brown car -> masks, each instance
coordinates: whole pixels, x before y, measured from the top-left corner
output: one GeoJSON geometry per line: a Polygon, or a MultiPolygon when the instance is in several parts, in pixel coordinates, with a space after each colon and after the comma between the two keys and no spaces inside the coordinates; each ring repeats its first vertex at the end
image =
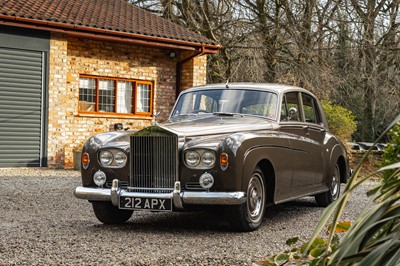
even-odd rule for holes
{"type": "Polygon", "coordinates": [[[173,211],[197,209],[202,206],[206,209],[222,206],[226,218],[234,230],[249,231],[257,229],[262,222],[266,206],[280,203],[306,196],[315,196],[318,206],[326,206],[339,197],[341,183],[346,183],[349,176],[348,159],[345,148],[341,141],[330,133],[321,105],[314,95],[302,88],[276,84],[237,83],[207,85],[189,89],[181,93],[173,109],[167,124],[148,127],[136,132],[122,131],[109,132],[95,135],[86,142],[82,151],[82,186],[75,188],[75,197],[91,201],[96,217],[103,223],[124,223],[130,218],[134,210],[163,211],[173,211]]]}

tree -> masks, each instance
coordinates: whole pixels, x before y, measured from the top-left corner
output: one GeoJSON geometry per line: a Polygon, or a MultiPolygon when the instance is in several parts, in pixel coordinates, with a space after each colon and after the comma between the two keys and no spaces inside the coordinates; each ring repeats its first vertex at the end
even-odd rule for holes
{"type": "Polygon", "coordinates": [[[399,0],[228,0],[130,0],[130,2],[184,26],[218,43],[223,47],[218,55],[209,55],[207,83],[233,81],[276,82],[303,86],[322,98],[344,106],[357,116],[358,130],[354,137],[357,140],[371,141],[391,122],[400,110],[400,23],[399,0]]]}

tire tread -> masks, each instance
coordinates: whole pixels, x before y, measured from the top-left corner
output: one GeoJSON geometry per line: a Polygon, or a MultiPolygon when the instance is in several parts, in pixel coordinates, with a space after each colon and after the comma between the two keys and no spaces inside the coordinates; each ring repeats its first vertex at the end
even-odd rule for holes
{"type": "Polygon", "coordinates": [[[105,224],[120,224],[124,223],[128,220],[129,220],[133,212],[133,211],[129,210],[125,210],[119,209],[111,204],[111,202],[92,202],[93,212],[94,210],[95,215],[99,221],[105,224]]]}

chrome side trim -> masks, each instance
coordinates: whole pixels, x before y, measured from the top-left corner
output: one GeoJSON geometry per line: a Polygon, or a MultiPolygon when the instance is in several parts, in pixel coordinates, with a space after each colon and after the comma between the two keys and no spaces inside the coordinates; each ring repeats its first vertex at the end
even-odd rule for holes
{"type": "Polygon", "coordinates": [[[123,196],[128,197],[156,198],[161,199],[172,199],[175,208],[182,209],[184,208],[184,204],[203,205],[234,205],[246,202],[246,196],[244,192],[189,192],[191,191],[181,192],[181,185],[179,181],[175,181],[174,191],[171,193],[152,193],[132,192],[119,188],[119,181],[115,179],[112,184],[113,184],[111,189],[97,188],[91,188],[79,186],[75,190],[74,194],[76,198],[89,200],[90,201],[111,201],[114,206],[118,206],[119,201],[119,197],[123,196]]]}
{"type": "Polygon", "coordinates": [[[211,205],[234,205],[241,204],[246,202],[246,196],[244,192],[184,192],[182,199],[185,204],[211,205]]]}

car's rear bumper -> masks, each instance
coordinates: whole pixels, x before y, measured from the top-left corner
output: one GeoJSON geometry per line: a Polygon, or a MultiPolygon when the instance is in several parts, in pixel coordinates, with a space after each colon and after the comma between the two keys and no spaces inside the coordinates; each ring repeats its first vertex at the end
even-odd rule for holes
{"type": "Polygon", "coordinates": [[[173,192],[169,193],[154,193],[132,192],[126,190],[120,187],[118,180],[113,180],[111,189],[105,188],[94,188],[79,186],[75,189],[74,194],[76,198],[92,201],[111,201],[113,205],[118,206],[119,202],[119,197],[131,197],[167,199],[171,199],[175,208],[182,209],[184,204],[197,205],[234,205],[243,203],[247,200],[244,192],[209,192],[203,191],[199,192],[189,191],[181,191],[181,186],[179,181],[176,181],[173,192]]]}

